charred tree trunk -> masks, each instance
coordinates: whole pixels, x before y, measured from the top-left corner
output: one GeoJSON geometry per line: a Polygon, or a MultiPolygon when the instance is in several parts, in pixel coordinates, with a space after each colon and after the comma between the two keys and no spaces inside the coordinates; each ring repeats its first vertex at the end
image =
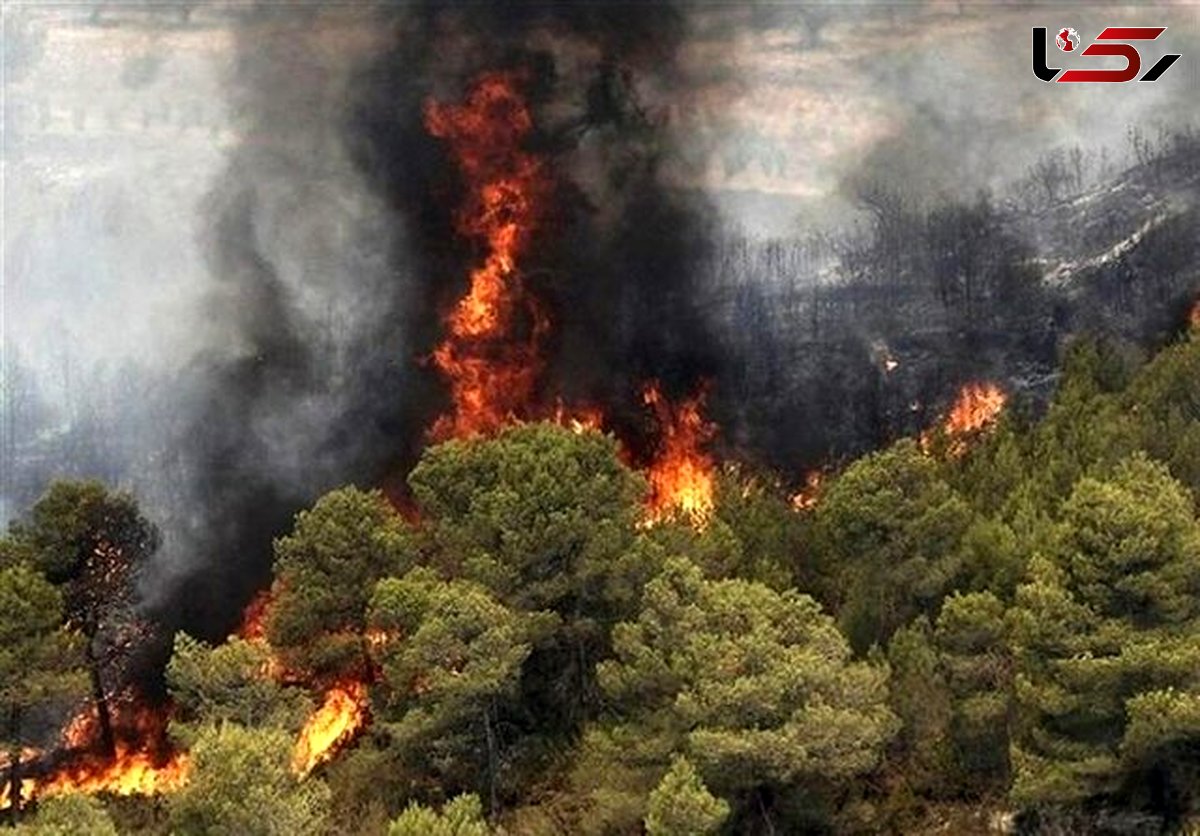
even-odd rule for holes
{"type": "Polygon", "coordinates": [[[93,697],[96,706],[100,732],[100,740],[104,756],[112,757],[116,754],[115,742],[110,709],[103,685],[99,660],[95,652],[95,633],[93,632],[88,638],[85,644],[86,650],[86,658],[93,697]]]}

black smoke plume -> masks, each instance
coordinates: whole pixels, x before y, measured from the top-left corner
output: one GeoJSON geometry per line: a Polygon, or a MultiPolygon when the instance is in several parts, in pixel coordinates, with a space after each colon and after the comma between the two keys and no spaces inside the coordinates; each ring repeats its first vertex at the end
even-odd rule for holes
{"type": "Polygon", "coordinates": [[[455,234],[452,216],[464,187],[445,149],[423,126],[422,110],[428,99],[456,100],[482,71],[516,69],[523,73],[538,127],[530,145],[546,159],[555,179],[554,220],[542,230],[523,269],[535,295],[551,309],[556,331],[545,380],[546,396],[606,405],[615,426],[636,437],[640,382],[658,378],[672,396],[686,394],[718,371],[695,284],[714,238],[714,215],[704,198],[664,187],[658,167],[671,142],[655,91],[676,83],[673,55],[688,23],[682,12],[667,5],[497,3],[478,6],[377,7],[315,22],[265,12],[241,26],[237,66],[229,82],[246,137],[211,196],[207,237],[211,266],[219,281],[212,312],[228,331],[229,352],[205,358],[197,411],[178,438],[178,468],[194,491],[176,561],[165,564],[163,609],[189,630],[216,638],[233,626],[241,606],[270,579],[270,539],[286,530],[291,514],[337,483],[393,484],[420,452],[426,428],[446,403],[440,383],[425,362],[441,333],[440,315],[465,289],[472,248],[455,234]],[[331,228],[339,230],[338,254],[321,248],[331,228]]]}

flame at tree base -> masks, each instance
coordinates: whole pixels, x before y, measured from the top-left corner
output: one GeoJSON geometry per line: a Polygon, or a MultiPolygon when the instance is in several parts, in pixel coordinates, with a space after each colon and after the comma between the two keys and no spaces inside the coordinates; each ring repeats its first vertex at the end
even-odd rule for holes
{"type": "MultiPolygon", "coordinates": [[[[186,782],[189,774],[190,762],[187,753],[177,752],[163,758],[151,752],[136,751],[123,744],[118,744],[115,756],[111,758],[88,754],[57,769],[49,776],[42,778],[29,777],[21,780],[21,799],[42,798],[74,792],[91,794],[108,793],[119,795],[152,795],[176,790],[186,782]]],[[[7,783],[0,790],[0,809],[6,809],[11,805],[10,788],[7,783]]]]}
{"type": "MultiPolygon", "coordinates": [[[[152,795],[176,790],[187,781],[190,770],[189,754],[172,749],[166,733],[170,706],[147,703],[135,689],[129,689],[109,699],[108,706],[116,739],[112,754],[104,751],[99,713],[95,704],[90,704],[74,715],[61,731],[61,747],[53,754],[30,748],[21,755],[20,801],[77,792],[90,794],[105,793],[119,795],[152,795]]],[[[7,773],[0,789],[0,808],[7,809],[13,804],[7,773]]]]}

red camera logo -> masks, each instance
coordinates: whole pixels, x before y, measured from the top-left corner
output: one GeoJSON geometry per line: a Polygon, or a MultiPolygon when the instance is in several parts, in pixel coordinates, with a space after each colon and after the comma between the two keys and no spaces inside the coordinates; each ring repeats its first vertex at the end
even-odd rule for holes
{"type": "Polygon", "coordinates": [[[1077,53],[1082,56],[1115,56],[1125,58],[1126,66],[1122,69],[1071,69],[1066,71],[1048,66],[1048,39],[1046,27],[1033,27],[1033,70],[1036,77],[1045,82],[1056,81],[1066,83],[1122,83],[1136,79],[1142,82],[1156,82],[1181,56],[1177,54],[1165,54],[1143,75],[1138,78],[1141,67],[1141,55],[1131,42],[1156,40],[1167,27],[1109,27],[1104,29],[1091,45],[1079,52],[1080,36],[1074,28],[1064,27],[1056,30],[1055,44],[1064,53],[1077,53]]]}

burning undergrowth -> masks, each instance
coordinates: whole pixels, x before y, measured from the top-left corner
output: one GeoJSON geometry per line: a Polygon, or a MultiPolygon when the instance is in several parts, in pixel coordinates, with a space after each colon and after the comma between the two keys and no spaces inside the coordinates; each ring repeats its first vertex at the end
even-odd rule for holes
{"type": "Polygon", "coordinates": [[[14,771],[9,763],[2,763],[7,778],[0,790],[0,808],[9,808],[17,788],[21,799],[44,798],[70,792],[150,795],[176,789],[187,780],[188,756],[171,745],[167,732],[169,709],[143,697],[133,685],[105,702],[105,711],[111,714],[111,746],[106,742],[96,702],[87,704],[76,713],[63,729],[56,747],[48,750],[28,749],[22,753],[19,770],[14,771]]]}

